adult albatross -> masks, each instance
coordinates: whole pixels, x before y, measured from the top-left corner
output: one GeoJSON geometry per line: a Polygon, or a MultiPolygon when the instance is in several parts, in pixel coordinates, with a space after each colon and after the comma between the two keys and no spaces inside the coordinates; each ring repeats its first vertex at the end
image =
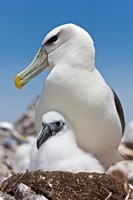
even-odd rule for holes
{"type": "Polygon", "coordinates": [[[45,81],[44,87],[41,95],[36,107],[36,121],[37,133],[39,133],[41,129],[41,119],[43,114],[53,110],[58,112],[70,120],[72,127],[76,136],[77,143],[79,147],[86,151],[94,154],[97,159],[101,161],[105,168],[107,169],[113,162],[125,128],[125,123],[123,111],[121,104],[116,94],[107,84],[101,75],[95,67],[95,49],[93,43],[93,41],[90,36],[85,30],[78,26],[73,24],[66,24],[56,28],[49,33],[48,33],[34,59],[27,68],[16,76],[15,81],[16,86],[20,89],[31,79],[43,71],[46,67],[50,67],[51,71],[45,81]]]}

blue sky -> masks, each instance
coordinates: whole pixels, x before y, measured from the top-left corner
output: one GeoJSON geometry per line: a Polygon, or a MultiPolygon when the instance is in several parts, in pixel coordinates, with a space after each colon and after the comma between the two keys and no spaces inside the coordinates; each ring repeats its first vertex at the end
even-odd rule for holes
{"type": "Polygon", "coordinates": [[[131,0],[85,0],[57,0],[53,1],[39,0],[24,0],[20,1],[16,0],[1,0],[0,3],[0,121],[7,120],[13,122],[24,112],[32,99],[41,92],[45,77],[46,77],[48,72],[43,73],[31,81],[20,91],[14,86],[14,77],[30,63],[39,47],[44,37],[50,30],[59,25],[71,22],[81,26],[87,30],[91,35],[94,41],[96,50],[96,66],[110,85],[114,88],[120,98],[123,105],[126,119],[127,122],[133,119],[133,1],[131,0]]]}

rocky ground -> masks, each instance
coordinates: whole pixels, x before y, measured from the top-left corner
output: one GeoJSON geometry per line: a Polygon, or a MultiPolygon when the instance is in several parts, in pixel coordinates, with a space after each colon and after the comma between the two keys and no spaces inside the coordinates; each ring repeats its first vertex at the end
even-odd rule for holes
{"type": "Polygon", "coordinates": [[[36,132],[35,131],[35,113],[34,109],[37,98],[31,103],[26,112],[18,119],[14,126],[17,131],[22,134],[26,138],[16,137],[12,130],[0,129],[0,193],[0,200],[4,199],[7,200],[39,200],[44,199],[57,200],[71,200],[75,199],[86,200],[101,200],[113,200],[117,199],[119,200],[123,200],[133,199],[131,188],[133,183],[133,163],[132,159],[133,155],[133,123],[131,122],[128,127],[119,150],[130,160],[126,160],[112,165],[110,169],[107,174],[88,173],[77,173],[77,174],[61,172],[43,172],[39,171],[35,172],[29,172],[25,170],[28,168],[28,155],[31,147],[35,139],[36,132]],[[11,177],[8,179],[6,178],[11,177]]]}

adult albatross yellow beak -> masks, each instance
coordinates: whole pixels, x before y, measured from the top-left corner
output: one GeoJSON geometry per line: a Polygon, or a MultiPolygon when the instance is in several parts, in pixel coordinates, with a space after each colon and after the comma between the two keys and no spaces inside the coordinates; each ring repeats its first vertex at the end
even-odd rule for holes
{"type": "Polygon", "coordinates": [[[16,76],[14,81],[17,88],[20,89],[33,78],[39,74],[43,71],[48,67],[48,61],[47,57],[48,59],[47,53],[43,45],[38,51],[34,59],[33,60],[27,68],[21,72],[16,76]]]}

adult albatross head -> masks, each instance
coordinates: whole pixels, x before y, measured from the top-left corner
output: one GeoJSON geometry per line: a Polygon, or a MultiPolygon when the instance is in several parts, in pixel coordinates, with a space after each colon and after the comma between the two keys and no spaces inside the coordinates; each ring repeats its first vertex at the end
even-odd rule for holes
{"type": "Polygon", "coordinates": [[[52,68],[59,64],[67,63],[69,65],[67,66],[78,67],[86,68],[91,71],[94,67],[95,57],[95,51],[94,47],[93,42],[90,36],[85,30],[78,26],[73,24],[66,24],[56,28],[53,30],[45,37],[43,42],[35,57],[29,66],[23,71],[17,75],[15,79],[15,83],[16,87],[20,89],[28,82],[43,71],[48,67],[52,68]]]}

